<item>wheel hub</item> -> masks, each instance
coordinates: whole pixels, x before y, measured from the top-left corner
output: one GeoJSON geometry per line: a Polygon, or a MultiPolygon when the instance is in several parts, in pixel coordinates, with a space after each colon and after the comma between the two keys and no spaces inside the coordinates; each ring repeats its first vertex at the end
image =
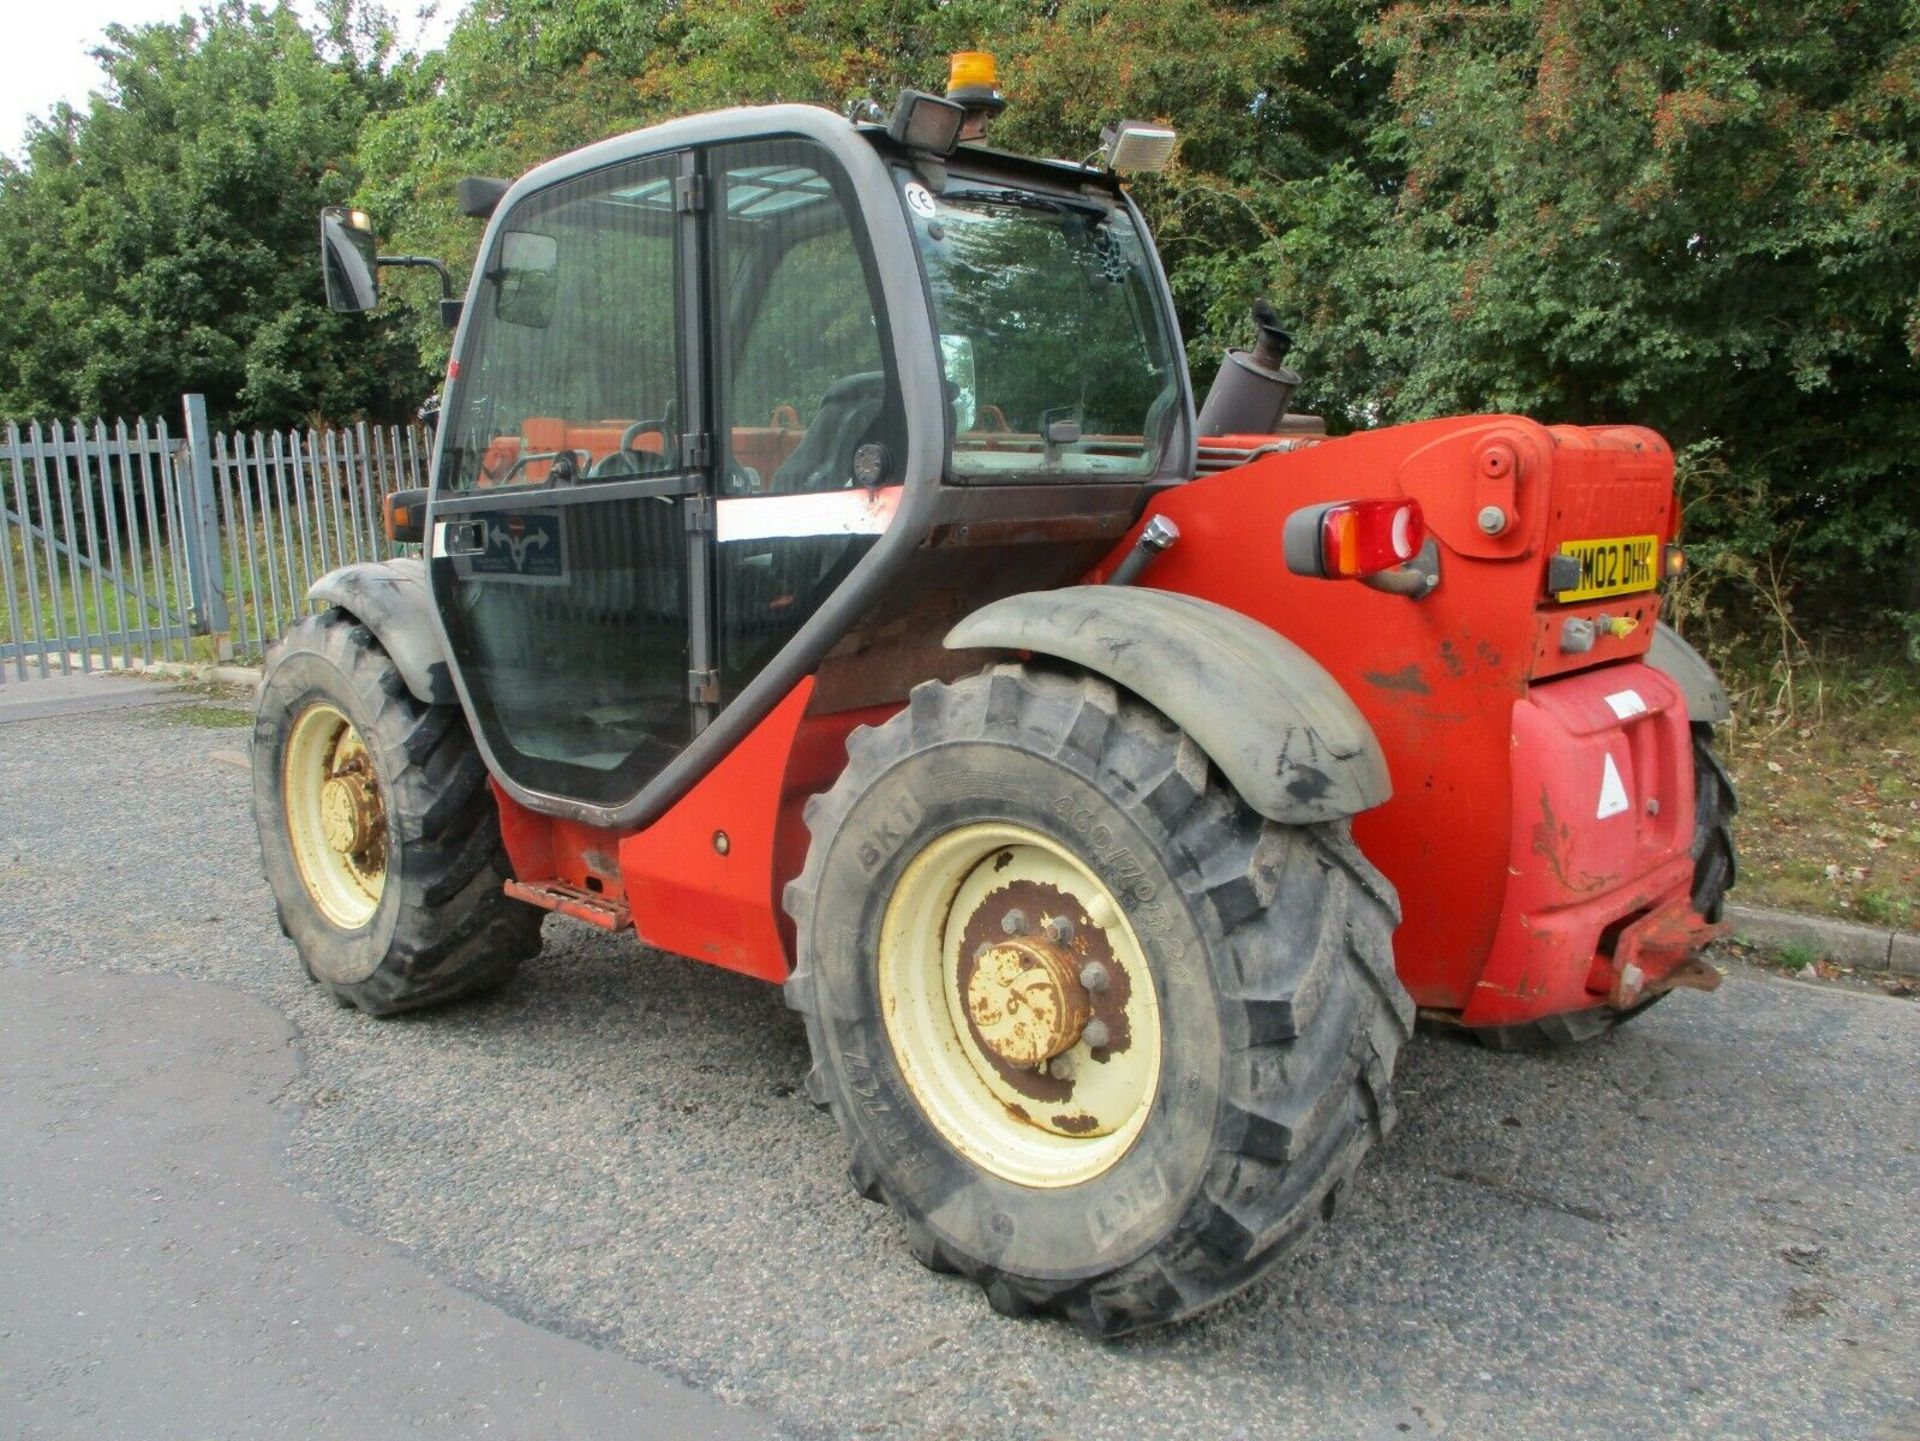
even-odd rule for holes
{"type": "Polygon", "coordinates": [[[930,841],[900,877],[883,922],[878,959],[883,1016],[906,1084],[938,1130],[967,1158],[1009,1181],[1043,1187],[1072,1185],[1102,1173],[1124,1156],[1146,1122],[1159,1084],[1161,1035],[1156,987],[1141,946],[1105,884],[1062,842],[1024,827],[995,821],[961,826],[930,841]]]}
{"type": "Polygon", "coordinates": [[[1079,979],[1080,961],[1052,941],[1023,935],[983,948],[966,983],[967,1016],[981,1046],[1014,1067],[1033,1071],[1077,1045],[1092,1013],[1091,997],[1079,979]]]}
{"type": "Polygon", "coordinates": [[[378,780],[366,745],[343,711],[327,701],[317,701],[299,713],[290,725],[282,760],[282,796],[293,857],[309,895],[328,921],[346,931],[365,925],[373,916],[384,890],[389,848],[388,829],[378,780]]]}
{"type": "Polygon", "coordinates": [[[334,851],[343,856],[357,856],[367,851],[382,822],[381,810],[377,794],[362,774],[352,773],[330,777],[323,783],[320,802],[325,840],[334,851]]]}

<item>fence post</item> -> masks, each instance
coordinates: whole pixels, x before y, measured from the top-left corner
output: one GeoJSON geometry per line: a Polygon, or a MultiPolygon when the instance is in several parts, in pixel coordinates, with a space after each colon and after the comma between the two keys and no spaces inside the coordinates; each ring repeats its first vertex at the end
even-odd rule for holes
{"type": "Polygon", "coordinates": [[[222,571],[218,513],[212,469],[212,453],[204,395],[193,393],[182,397],[190,467],[190,493],[181,497],[189,506],[186,555],[195,632],[225,634],[230,627],[222,571]]]}

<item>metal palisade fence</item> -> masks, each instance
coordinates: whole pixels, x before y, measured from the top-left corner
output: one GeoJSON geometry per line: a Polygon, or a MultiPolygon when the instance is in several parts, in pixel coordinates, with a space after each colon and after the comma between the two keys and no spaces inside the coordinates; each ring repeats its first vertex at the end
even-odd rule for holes
{"type": "Polygon", "coordinates": [[[398,554],[381,529],[381,499],[394,489],[425,485],[432,438],[425,428],[369,425],[296,431],[210,432],[200,395],[183,399],[184,433],[174,434],[165,419],[5,424],[0,445],[0,682],[54,673],[260,655],[283,630],[314,608],[305,595],[313,581],[335,566],[398,554]]]}

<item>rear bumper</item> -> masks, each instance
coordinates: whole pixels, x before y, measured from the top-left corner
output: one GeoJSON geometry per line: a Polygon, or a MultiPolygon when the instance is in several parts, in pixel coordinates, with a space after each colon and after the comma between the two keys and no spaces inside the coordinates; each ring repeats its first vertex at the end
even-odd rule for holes
{"type": "Polygon", "coordinates": [[[1622,664],[1537,685],[1513,707],[1510,856],[1505,902],[1488,959],[1459,1019],[1468,1026],[1503,1026],[1600,1006],[1625,1009],[1678,984],[1698,984],[1697,952],[1726,928],[1708,923],[1692,909],[1694,798],[1691,739],[1684,700],[1672,680],[1642,664],[1622,664]]]}

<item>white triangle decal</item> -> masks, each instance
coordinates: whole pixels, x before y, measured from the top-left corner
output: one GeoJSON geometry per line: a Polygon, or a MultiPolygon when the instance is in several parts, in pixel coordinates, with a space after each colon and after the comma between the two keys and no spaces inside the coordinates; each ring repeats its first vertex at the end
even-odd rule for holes
{"type": "Polygon", "coordinates": [[[1612,757],[1609,753],[1604,759],[1604,767],[1596,818],[1605,819],[1629,810],[1629,799],[1621,777],[1612,757]]]}

